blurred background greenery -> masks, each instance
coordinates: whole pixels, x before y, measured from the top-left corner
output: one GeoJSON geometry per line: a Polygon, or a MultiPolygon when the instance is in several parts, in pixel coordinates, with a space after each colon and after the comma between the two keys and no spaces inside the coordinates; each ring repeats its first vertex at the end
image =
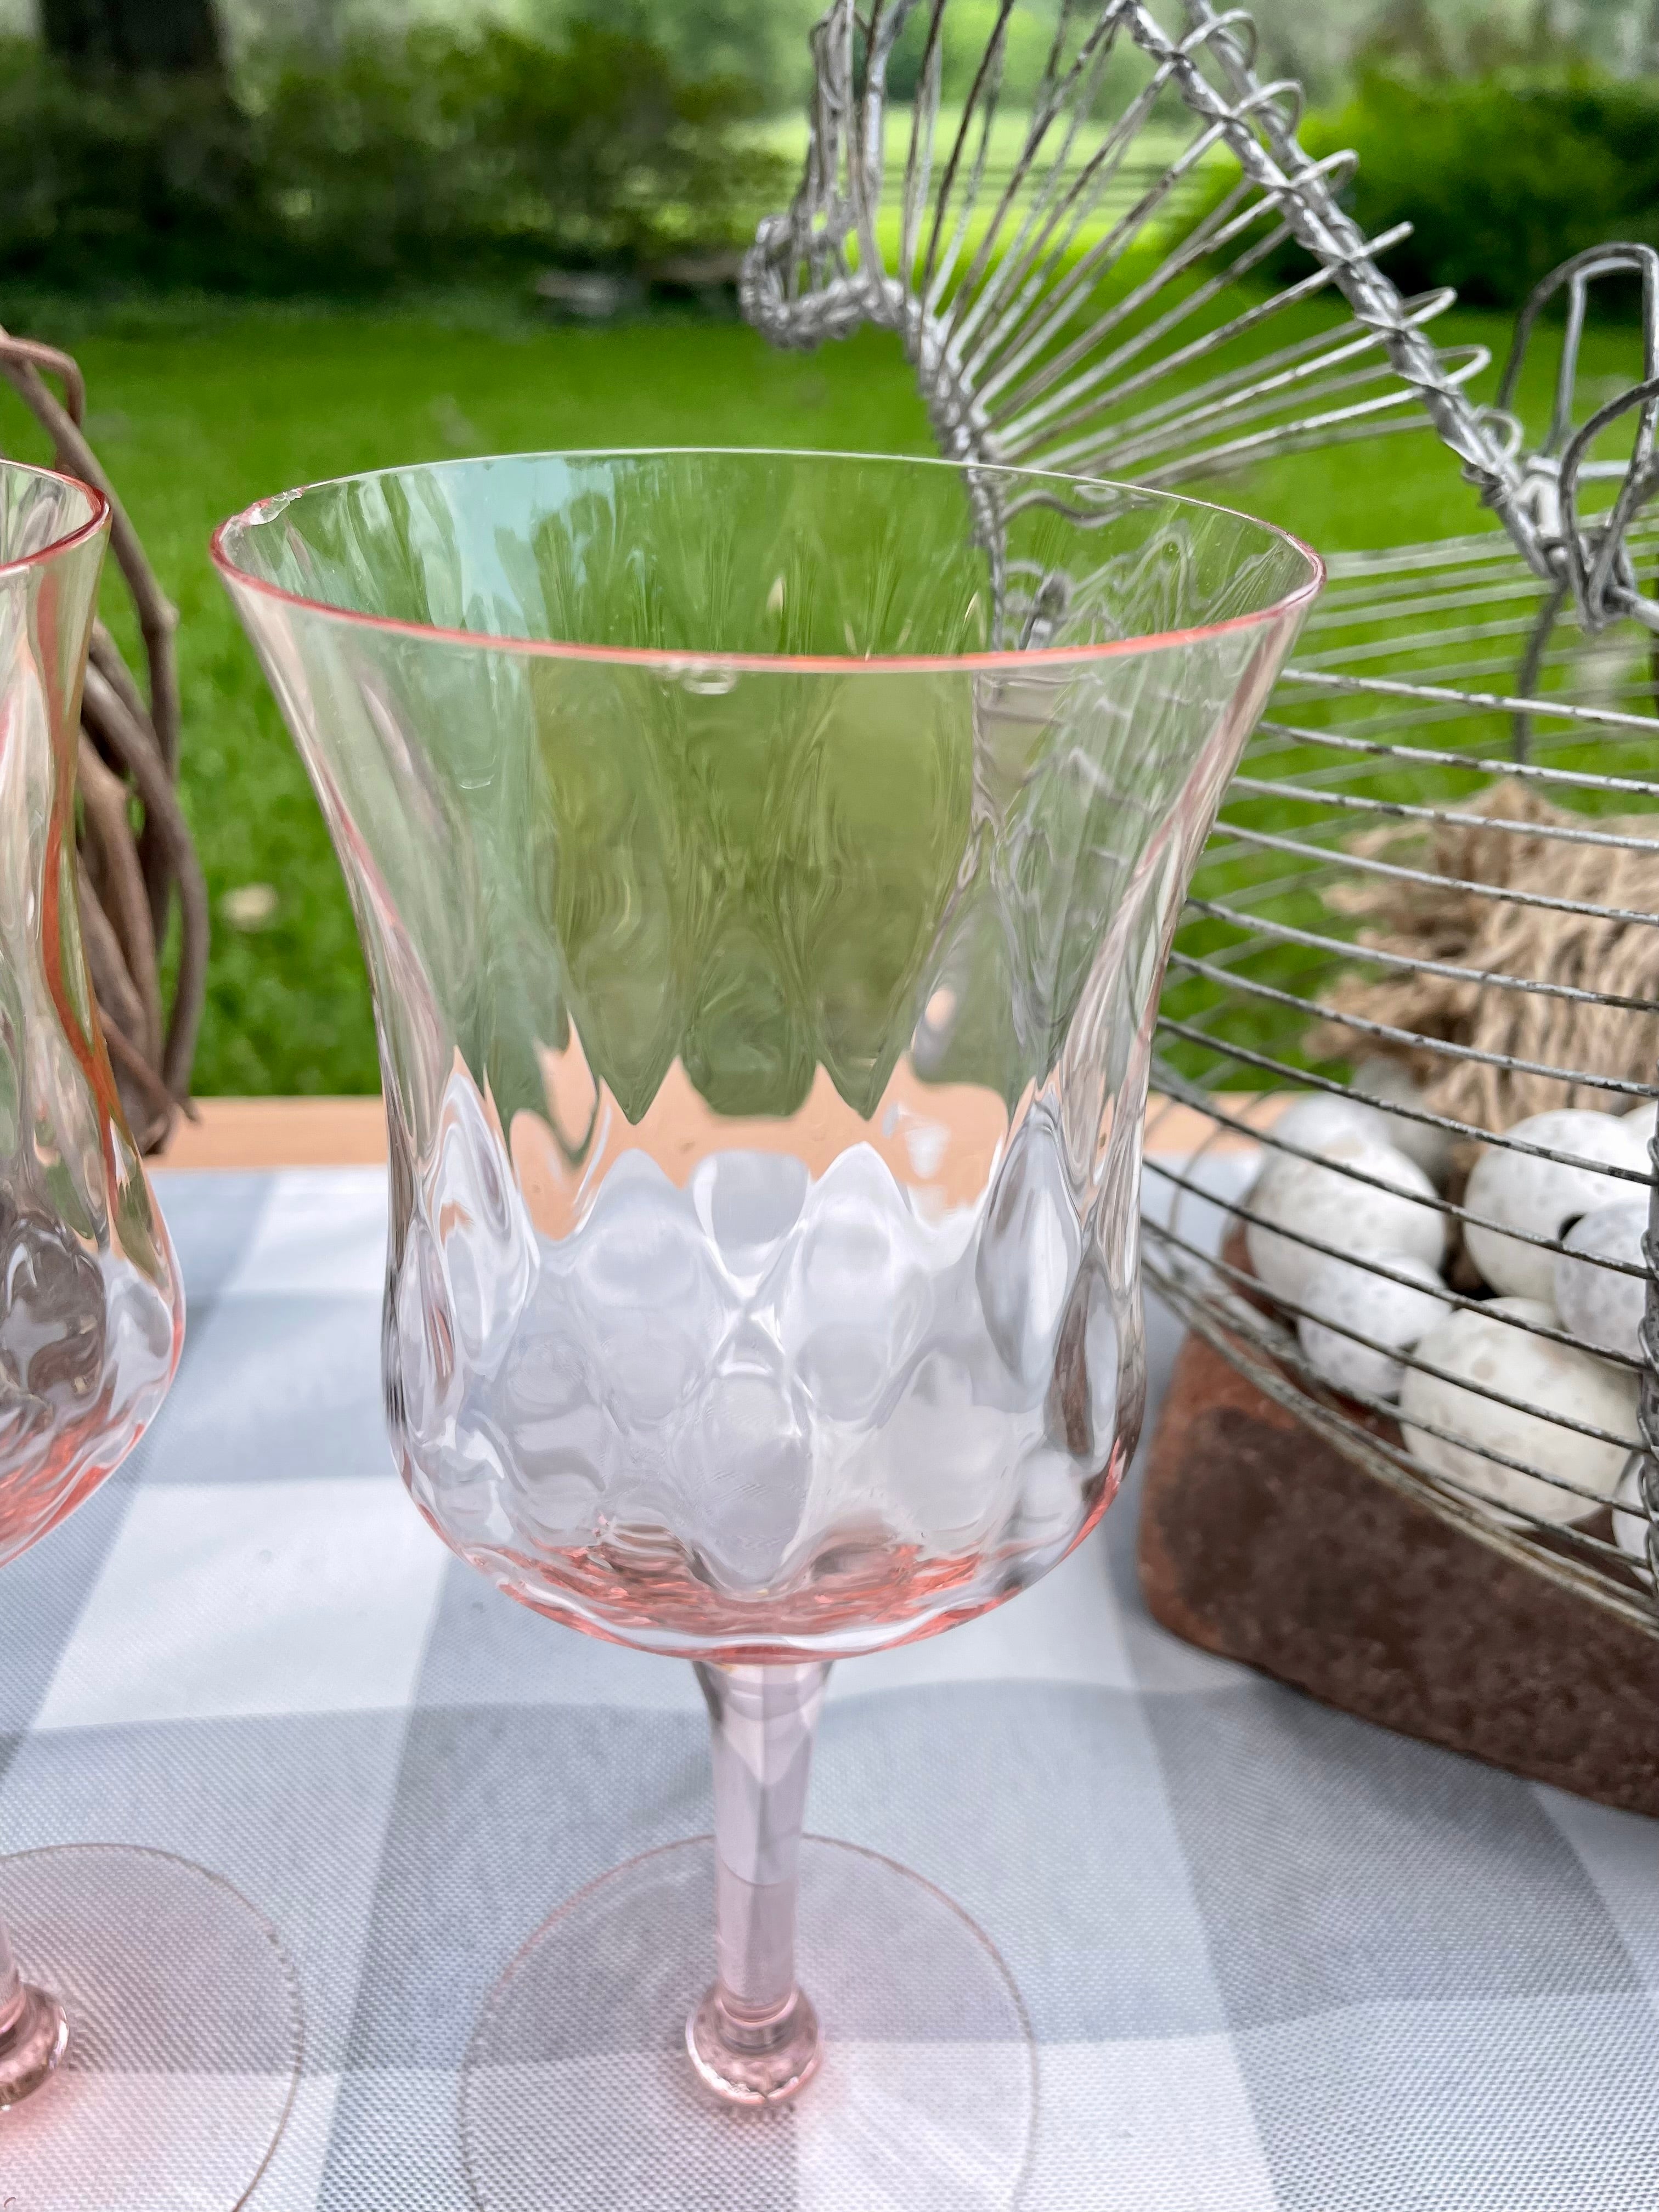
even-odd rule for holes
{"type": "MultiPolygon", "coordinates": [[[[868,334],[810,357],[776,356],[736,320],[729,290],[713,283],[765,211],[788,198],[805,143],[806,35],[820,0],[621,0],[598,14],[544,0],[58,0],[0,6],[0,323],[73,349],[88,378],[92,434],[182,616],[183,793],[215,900],[215,943],[196,1083],[203,1093],[368,1091],[377,1082],[369,1005],[348,907],[313,800],[205,556],[214,522],[261,494],[319,476],[452,453],[540,447],[697,442],[929,451],[927,423],[898,349],[868,334]],[[599,278],[606,319],[590,325],[556,310],[581,277],[599,278]]],[[[1403,290],[1454,283],[1465,303],[1435,326],[1439,340],[1505,349],[1513,307],[1540,276],[1579,246],[1613,236],[1659,242],[1659,0],[1256,0],[1265,74],[1299,76],[1313,102],[1304,143],[1358,150],[1352,207],[1371,233],[1405,219],[1415,234],[1387,264],[1403,290]]],[[[1225,486],[1227,500],[1287,522],[1327,550],[1407,542],[1480,524],[1450,456],[1427,434],[1266,467],[1225,486]]],[[[943,100],[961,103],[999,0],[951,0],[943,100]]],[[[1006,77],[1015,134],[1060,0],[1023,0],[1006,77]]],[[[1616,301],[1588,337],[1586,371],[1612,392],[1638,374],[1636,329],[1616,301]]],[[[45,457],[20,407],[0,417],[8,451],[45,457]]],[[[1549,362],[1540,356],[1524,399],[1534,422],[1546,410],[1549,362]]],[[[904,46],[891,80],[902,96],[919,58],[904,46]]]]}
{"type": "MultiPolygon", "coordinates": [[[[550,264],[647,277],[679,256],[738,244],[787,191],[804,149],[808,27],[819,0],[633,0],[588,15],[544,0],[390,12],[382,0],[42,0],[38,27],[0,26],[0,280],[85,294],[144,287],[261,296],[359,296],[419,285],[524,286],[550,264]]],[[[1659,4],[1650,0],[1495,0],[1479,14],[1452,0],[1262,0],[1265,70],[1298,76],[1316,102],[1307,143],[1358,151],[1354,210],[1372,233],[1407,219],[1416,235],[1393,265],[1401,283],[1454,283],[1472,303],[1512,304],[1568,252],[1613,234],[1659,241],[1659,4]]],[[[1024,0],[1011,21],[1004,79],[1006,137],[1039,78],[1061,0],[1024,0]]],[[[945,19],[942,106],[961,107],[998,16],[998,0],[954,0],[945,19]]],[[[894,57],[889,83],[901,100],[914,90],[927,9],[916,8],[894,57]]]]}

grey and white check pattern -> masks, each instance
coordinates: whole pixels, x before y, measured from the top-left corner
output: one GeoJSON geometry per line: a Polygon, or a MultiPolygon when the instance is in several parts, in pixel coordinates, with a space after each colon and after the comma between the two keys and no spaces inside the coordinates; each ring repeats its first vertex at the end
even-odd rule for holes
{"type": "MultiPolygon", "coordinates": [[[[911,1864],[961,1902],[996,1942],[1022,1990],[1040,2045],[1039,2152],[1025,2203],[1039,2212],[1653,2212],[1659,2181],[1659,1829],[1388,1735],[1180,1645],[1147,1620],[1135,1590],[1133,1484],[1095,1538],[1038,1589],[964,1630],[836,1671],[817,1757],[810,1823],[911,1864]]],[[[377,1360],[385,1179],[371,1170],[158,1176],[190,1294],[188,1346],[171,1400],[133,1460],[64,1528],[0,1577],[0,1838],[8,1850],[89,1838],[159,1845],[221,1871],[273,1919],[295,1958],[307,2006],[307,2070],[288,2133],[253,2201],[257,2212],[463,2212],[456,2072],[484,1994],[525,1936],[562,1898],[620,1859],[709,1824],[705,1726],[690,1668],[563,1633],[501,1599],[428,1534],[393,1476],[380,1423],[377,1360]]],[[[1154,1385],[1169,1373],[1173,1330],[1150,1316],[1154,1385]]]]}

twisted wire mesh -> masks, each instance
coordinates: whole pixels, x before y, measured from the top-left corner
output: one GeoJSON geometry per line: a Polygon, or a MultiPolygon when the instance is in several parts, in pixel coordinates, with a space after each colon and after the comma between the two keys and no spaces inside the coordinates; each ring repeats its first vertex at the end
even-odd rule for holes
{"type": "Polygon", "coordinates": [[[945,0],[835,0],[811,34],[816,75],[805,174],[791,208],[761,222],[739,289],[747,318],[777,345],[812,346],[867,324],[897,332],[912,360],[941,450],[952,457],[1126,477],[1168,489],[1273,455],[1431,425],[1537,575],[1571,596],[1589,628],[1630,615],[1656,618],[1620,553],[1620,532],[1652,490],[1659,359],[1652,343],[1659,257],[1644,246],[1597,247],[1560,270],[1576,349],[1589,285],[1613,271],[1635,272],[1644,289],[1647,343],[1640,382],[1575,429],[1563,408],[1538,451],[1525,453],[1508,374],[1492,408],[1474,404],[1464,386],[1487,362],[1481,348],[1438,349],[1427,328],[1454,299],[1449,289],[1406,301],[1378,264],[1408,225],[1368,239],[1340,204],[1353,155],[1311,156],[1300,146],[1301,88],[1257,78],[1250,17],[1191,0],[1158,11],[1140,0],[1060,0],[1030,106],[1014,112],[1002,94],[1010,29],[1030,0],[999,0],[990,39],[959,114],[941,104],[945,0]],[[1612,514],[1587,524],[1571,493],[1589,448],[1624,413],[1635,414],[1633,452],[1612,514]],[[908,106],[889,102],[886,79],[896,45],[914,18],[925,25],[919,83],[908,106]],[[1350,313],[1336,328],[1293,336],[1296,312],[1334,291],[1350,313]]]}
{"type": "Polygon", "coordinates": [[[868,323],[899,332],[915,367],[941,449],[951,455],[1127,476],[1166,487],[1243,460],[1389,427],[1420,428],[1419,405],[1503,501],[1519,490],[1519,472],[1459,388],[1486,361],[1479,348],[1443,354],[1424,333],[1453,297],[1445,290],[1408,303],[1378,274],[1373,257],[1401,233],[1367,241],[1335,197],[1352,157],[1314,161],[1297,143],[1300,88],[1256,81],[1249,19],[1194,1],[1169,27],[1136,0],[1064,0],[1030,113],[1011,116],[1002,98],[1003,58],[1019,0],[1000,0],[991,41],[959,116],[944,111],[940,94],[945,0],[877,0],[867,19],[837,0],[812,35],[817,76],[805,178],[791,209],[763,222],[744,266],[741,297],[749,319],[777,344],[812,345],[868,323]],[[889,105],[885,75],[898,39],[915,14],[927,24],[920,86],[908,110],[889,105]],[[1276,319],[1334,289],[1346,298],[1352,317],[1334,331],[1273,339],[1276,319]],[[1267,299],[1239,299],[1237,281],[1267,270],[1287,244],[1301,250],[1297,274],[1267,299]],[[1012,150],[993,160],[999,130],[1012,130],[1012,150]]]}
{"type": "MultiPolygon", "coordinates": [[[[1228,796],[1173,952],[1159,1034],[1164,1096],[1206,1115],[1212,1139],[1293,1151],[1264,1122],[1264,1094],[1285,1087],[1346,1097],[1358,1054],[1379,1048],[1431,1069],[1462,1066],[1485,1097],[1529,1082],[1612,1108],[1659,1098],[1655,1083],[1431,1034],[1334,1003],[1345,977],[1408,976],[1514,999],[1519,1031],[1550,1032],[1539,1011],[1659,1018],[1659,992],[1409,955],[1364,941],[1341,894],[1380,884],[1595,927],[1659,927],[1648,907],[1457,876],[1435,862],[1435,836],[1479,828],[1607,860],[1659,850],[1621,822],[1659,800],[1659,530],[1643,513],[1659,485],[1659,256],[1644,246],[1607,244],[1564,264],[1525,306],[1492,406],[1476,406],[1465,391],[1486,355],[1437,348],[1429,330],[1452,294],[1404,301],[1378,264],[1399,231],[1368,240],[1340,204],[1352,156],[1310,157],[1299,145],[1300,88],[1257,79],[1250,19],[1197,1],[1061,0],[1030,109],[1009,124],[1001,96],[1010,28],[1024,0],[1003,0],[959,115],[942,104],[945,0],[834,0],[813,35],[816,79],[805,173],[791,208],[762,223],[740,288],[748,318],[776,344],[809,347],[869,323],[901,337],[945,454],[1175,485],[1208,483],[1273,456],[1431,426],[1500,528],[1334,562],[1331,588],[1228,796]],[[1634,276],[1643,298],[1639,374],[1611,400],[1577,409],[1580,349],[1596,285],[1634,276]],[[1557,307],[1563,336],[1550,422],[1531,448],[1515,405],[1527,355],[1557,307]],[[1471,803],[1499,775],[1569,817],[1506,823],[1471,803]],[[925,29],[917,88],[907,110],[887,100],[888,66],[913,16],[925,29]],[[1337,328],[1299,328],[1304,309],[1337,294],[1348,311],[1337,328]],[[1419,853],[1378,850],[1382,830],[1422,839],[1419,853]]],[[[1172,1209],[1145,1224],[1147,1273],[1185,1320],[1275,1401],[1359,1464],[1528,1565],[1659,1631],[1659,1190],[1643,1264],[1649,1283],[1641,1353],[1611,1363],[1640,1376],[1639,1438],[1617,1523],[1600,1492],[1516,1453],[1481,1449],[1491,1463],[1548,1486],[1553,1511],[1493,1510],[1491,1498],[1413,1459],[1389,1401],[1336,1393],[1302,1354],[1295,1302],[1270,1297],[1228,1241],[1218,1255],[1183,1223],[1182,1203],[1208,1199],[1204,1159],[1148,1162],[1172,1209]],[[1616,1540],[1645,1509],[1645,1545],[1616,1540]]],[[[1452,1146],[1568,1157],[1466,1115],[1407,1105],[1399,1115],[1452,1146]]],[[[1498,1389],[1488,1399],[1603,1449],[1633,1440],[1498,1389]]],[[[1432,1202],[1456,1231],[1478,1218],[1448,1191],[1432,1202]]],[[[1322,1243],[1316,1249],[1397,1282],[1398,1272],[1322,1243]]],[[[1573,1345],[1563,1328],[1516,1322],[1547,1344],[1573,1345]]],[[[1481,1304],[1468,1282],[1446,1292],[1454,1312],[1481,1304]]]]}
{"type": "MultiPolygon", "coordinates": [[[[1160,1023],[1160,1085],[1170,1099],[1207,1115],[1211,1144],[1248,1137],[1265,1156],[1319,1157],[1264,1122],[1270,1095],[1287,1090],[1348,1097],[1353,1062],[1375,1051],[1507,1085],[1523,1079],[1559,1088],[1561,1101],[1629,1111],[1659,1096],[1653,1081],[1470,1043],[1358,1013],[1340,988],[1355,979],[1429,977],[1482,993],[1523,1018],[1540,1006],[1614,1011],[1633,1023],[1659,1017],[1653,994],[1399,952],[1366,939],[1343,907],[1355,883],[1407,887],[1431,900],[1458,892],[1492,908],[1652,933],[1659,916],[1598,897],[1448,877],[1433,848],[1437,830],[1467,824],[1498,839],[1543,837],[1601,871],[1626,854],[1659,864],[1659,734],[1650,630],[1632,616],[1590,639],[1503,535],[1492,533],[1332,562],[1332,585],[1224,801],[1174,950],[1160,1023]],[[1469,810],[1494,775],[1560,799],[1570,819],[1542,823],[1469,810]],[[1525,662],[1540,687],[1532,696],[1513,688],[1513,672],[1525,662]]],[[[1259,1282],[1231,1239],[1217,1258],[1191,1229],[1191,1205],[1206,1194],[1204,1160],[1178,1165],[1153,1152],[1147,1175],[1172,1200],[1166,1226],[1154,1208],[1145,1224],[1148,1274],[1192,1327],[1330,1443],[1509,1552],[1650,1626],[1658,1490],[1650,1455],[1626,1514],[1611,1520],[1607,1490],[1482,1440],[1482,1458],[1561,1495],[1547,1512],[1506,1503],[1498,1516],[1488,1487],[1425,1472],[1401,1440],[1393,1401],[1332,1387],[1306,1354],[1297,1325],[1310,1322],[1382,1356],[1393,1348],[1259,1282]],[[1644,1545],[1632,1543],[1635,1511],[1650,1516],[1644,1545]]],[[[1390,1110],[1465,1157],[1479,1146],[1570,1165],[1577,1156],[1463,1114],[1405,1102],[1390,1110]]],[[[1478,1385],[1410,1350],[1399,1364],[1546,1423],[1548,1431],[1627,1452],[1634,1439],[1491,1382],[1478,1385]]],[[[1643,1355],[1598,1354],[1641,1384],[1640,1436],[1659,1441],[1651,1233],[1644,1267],[1610,1258],[1595,1264],[1650,1280],[1643,1355]]],[[[1229,1207],[1229,1227],[1258,1226],[1375,1278],[1409,1283],[1397,1266],[1261,1217],[1246,1196],[1229,1207]]],[[[1459,1232],[1473,1222],[1555,1256],[1565,1239],[1510,1228],[1459,1198],[1455,1183],[1429,1203],[1459,1232]]],[[[1659,523],[1638,517],[1623,541],[1634,569],[1650,570],[1659,556],[1659,523]]],[[[1581,1349],[1561,1325],[1510,1316],[1522,1338],[1581,1349]]],[[[1650,1175],[1609,1164],[1608,1187],[1652,1201],[1650,1175]]],[[[1483,1288],[1468,1279],[1444,1293],[1449,1311],[1480,1311],[1483,1288]]],[[[1412,1430],[1451,1444],[1471,1444],[1468,1433],[1413,1415],[1412,1430]]],[[[1376,1176],[1343,1166],[1355,1190],[1378,1185],[1376,1176]]]]}

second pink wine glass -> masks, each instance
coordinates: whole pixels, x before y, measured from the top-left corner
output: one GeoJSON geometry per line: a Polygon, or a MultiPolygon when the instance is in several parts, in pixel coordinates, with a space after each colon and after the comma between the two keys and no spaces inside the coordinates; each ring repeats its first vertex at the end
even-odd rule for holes
{"type": "Polygon", "coordinates": [[[500,1587],[555,1621],[696,1663],[713,1728],[715,1838],[638,1858],[562,1907],[505,1975],[478,2026],[463,2096],[468,2172],[485,2207],[758,2202],[780,2157],[859,2207],[1006,2206],[1030,2160],[1033,2056],[1019,1999],[989,1942],[935,1890],[883,1859],[801,1835],[812,1739],[830,1662],[936,1632],[999,1604],[1066,1557],[1109,1503],[1137,1437],[1143,1391],[1136,1203],[1152,1021],[1171,932],[1217,803],[1322,574],[1307,550],[1262,524],[1167,495],[1016,471],[856,457],[689,452],[531,456],[393,471],[286,494],[224,526],[216,555],[316,785],[350,888],[374,990],[392,1160],[383,1375],[393,1446],[415,1501],[441,1534],[500,1587]]]}
{"type": "MultiPolygon", "coordinates": [[[[0,1571],[58,1526],[121,1463],[155,1416],[171,1385],[183,1342],[184,1303],[177,1262],[123,1113],[91,987],[76,890],[76,793],[82,682],[111,511],[103,495],[64,477],[0,460],[0,1571]]],[[[224,1881],[167,1852],[113,1845],[50,1845],[0,1858],[0,2204],[42,2212],[233,2212],[257,2182],[284,2122],[297,2078],[301,2021],[292,1971],[269,1924],[224,1881]]],[[[20,1757],[1,1778],[14,1804],[23,1802],[20,1757]]]]}

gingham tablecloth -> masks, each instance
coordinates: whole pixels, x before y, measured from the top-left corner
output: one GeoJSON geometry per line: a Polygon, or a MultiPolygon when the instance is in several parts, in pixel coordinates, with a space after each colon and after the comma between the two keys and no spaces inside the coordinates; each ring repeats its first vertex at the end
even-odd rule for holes
{"type": "MultiPolygon", "coordinates": [[[[1096,1537],[1048,1581],[997,1613],[935,1641],[837,1669],[817,1754],[809,1825],[884,1851],[930,1876],[980,1920],[1016,1976],[1040,2042],[1040,2119],[1030,2212],[1638,2212],[1659,2203],[1659,1829],[1380,1731],[1182,1646],[1149,1622],[1136,1594],[1133,1480],[1096,1537]]],[[[171,1850],[222,1871],[271,1917],[295,1959],[306,2002],[306,2077],[255,2212],[463,2212],[455,2074],[483,1995],[526,1934],[566,1895],[623,1857],[709,1824],[704,1722],[689,1668],[565,1633],[502,1600],[427,1532],[394,1477],[381,1427],[377,1362],[386,1187],[378,1170],[159,1176],[191,1309],[183,1369],[161,1418],[127,1467],[60,1531],[0,1576],[0,1844],[8,1848],[116,1838],[171,1850]]],[[[1176,1348],[1170,1322],[1149,1316],[1155,1393],[1176,1348]]]]}

